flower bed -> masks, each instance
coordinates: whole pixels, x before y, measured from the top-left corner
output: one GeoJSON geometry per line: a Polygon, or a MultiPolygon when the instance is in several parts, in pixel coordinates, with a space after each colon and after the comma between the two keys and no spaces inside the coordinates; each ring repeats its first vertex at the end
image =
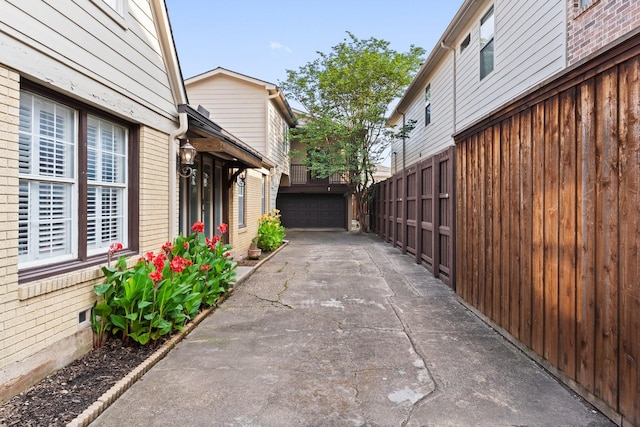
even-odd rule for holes
{"type": "MultiPolygon", "coordinates": [[[[142,345],[154,345],[159,339],[180,330],[202,310],[215,304],[235,280],[236,266],[230,256],[230,245],[222,243],[221,236],[227,233],[227,224],[221,224],[217,229],[219,233],[209,238],[204,235],[204,223],[196,222],[192,228],[193,233],[187,236],[180,235],[172,242],[165,243],[160,253],[147,252],[132,268],[127,269],[126,258],[121,256],[112,268],[110,264],[102,269],[106,279],[104,284],[96,285],[93,290],[99,298],[92,311],[92,324],[94,332],[94,348],[101,347],[106,335],[110,334],[126,343],[132,340],[142,345]]],[[[110,250],[110,257],[122,247],[115,243],[110,250]]]]}

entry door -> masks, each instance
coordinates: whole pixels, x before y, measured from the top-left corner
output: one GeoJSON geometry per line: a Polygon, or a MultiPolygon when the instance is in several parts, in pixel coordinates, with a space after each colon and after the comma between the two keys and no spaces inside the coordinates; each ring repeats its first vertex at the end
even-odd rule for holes
{"type": "Polygon", "coordinates": [[[218,165],[216,165],[213,157],[202,155],[198,155],[193,170],[193,175],[185,179],[184,193],[186,194],[186,199],[181,205],[187,214],[180,217],[187,219],[187,223],[183,223],[183,234],[190,234],[193,223],[200,221],[204,223],[205,235],[210,236],[215,235],[216,227],[223,221],[222,175],[222,168],[218,165]]]}

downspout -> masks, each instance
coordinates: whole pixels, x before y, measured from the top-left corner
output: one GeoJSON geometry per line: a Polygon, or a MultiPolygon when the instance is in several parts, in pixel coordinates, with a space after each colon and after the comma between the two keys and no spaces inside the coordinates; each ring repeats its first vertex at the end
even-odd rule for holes
{"type": "Polygon", "coordinates": [[[406,133],[405,129],[406,123],[406,118],[405,113],[399,112],[402,116],[403,118],[402,145],[402,169],[405,170],[406,168],[406,133]]]}
{"type": "Polygon", "coordinates": [[[177,236],[177,224],[178,218],[176,206],[178,202],[177,195],[177,187],[178,183],[177,178],[177,156],[180,138],[184,137],[188,129],[188,118],[187,113],[178,113],[179,119],[179,127],[169,135],[169,196],[169,238],[170,240],[177,236]]]}
{"type": "Polygon", "coordinates": [[[453,130],[452,134],[456,134],[457,124],[457,72],[456,74],[457,66],[457,61],[456,52],[455,48],[445,45],[444,41],[441,41],[441,47],[451,51],[453,54],[453,130]]]}

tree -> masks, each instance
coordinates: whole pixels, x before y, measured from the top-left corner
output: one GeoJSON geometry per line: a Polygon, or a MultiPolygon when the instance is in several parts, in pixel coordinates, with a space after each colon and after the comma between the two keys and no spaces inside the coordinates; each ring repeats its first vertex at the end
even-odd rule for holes
{"type": "Polygon", "coordinates": [[[301,118],[304,125],[294,129],[293,136],[306,146],[307,155],[305,161],[311,173],[318,178],[326,178],[338,173],[346,180],[349,191],[354,196],[356,203],[356,214],[361,230],[365,230],[365,222],[375,166],[383,160],[383,154],[394,135],[386,126],[386,114],[391,103],[402,95],[421,63],[425,50],[411,45],[408,53],[399,53],[389,48],[389,42],[373,38],[361,40],[348,31],[348,36],[327,54],[318,52],[319,58],[303,66],[297,71],[287,69],[287,80],[281,84],[287,96],[299,102],[307,112],[301,118]]]}

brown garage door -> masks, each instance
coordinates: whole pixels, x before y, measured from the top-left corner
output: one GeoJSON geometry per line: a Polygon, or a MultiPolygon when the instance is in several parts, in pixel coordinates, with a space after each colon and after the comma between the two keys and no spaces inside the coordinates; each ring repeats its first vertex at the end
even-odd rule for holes
{"type": "Polygon", "coordinates": [[[281,214],[281,220],[284,227],[291,228],[346,228],[346,199],[343,195],[337,194],[279,194],[277,200],[277,206],[281,214]]]}

